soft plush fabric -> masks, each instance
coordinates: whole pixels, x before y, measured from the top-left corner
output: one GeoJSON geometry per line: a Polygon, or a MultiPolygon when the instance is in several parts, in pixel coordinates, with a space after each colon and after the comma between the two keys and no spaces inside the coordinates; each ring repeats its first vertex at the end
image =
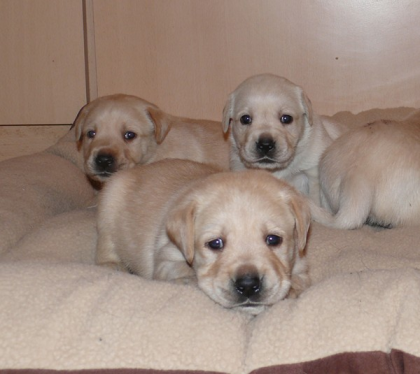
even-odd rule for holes
{"type": "Polygon", "coordinates": [[[69,262],[89,264],[93,264],[96,245],[96,210],[94,206],[84,209],[79,209],[66,212],[46,220],[31,232],[26,235],[11,249],[0,256],[0,261],[27,261],[56,263],[69,262]]]}
{"type": "MultiPolygon", "coordinates": [[[[376,229],[366,226],[358,230],[342,230],[327,228],[316,223],[311,227],[307,250],[313,285],[297,299],[281,301],[256,317],[222,308],[194,287],[147,280],[93,265],[96,240],[96,213],[90,185],[61,182],[57,189],[63,192],[56,201],[58,208],[48,209],[30,226],[25,220],[33,206],[24,206],[22,193],[10,194],[14,189],[0,190],[0,211],[13,208],[2,200],[4,190],[17,202],[19,217],[9,225],[9,230],[21,233],[10,240],[7,232],[2,232],[9,244],[0,256],[0,372],[26,373],[28,369],[47,370],[86,373],[153,373],[166,371],[200,373],[309,373],[313,374],[360,373],[418,373],[420,365],[420,228],[376,229]],[[23,220],[25,227],[19,228],[19,219],[23,220]]],[[[72,146],[72,138],[53,146],[54,154],[46,152],[35,156],[62,158],[59,162],[70,166],[65,174],[54,168],[32,168],[33,174],[19,174],[8,181],[10,185],[15,180],[28,191],[39,189],[37,199],[45,199],[51,190],[38,188],[49,184],[30,184],[33,176],[83,181],[78,155],[72,146]]],[[[355,125],[381,117],[389,119],[402,118],[412,110],[406,108],[396,110],[367,112],[356,116],[350,113],[339,113],[333,118],[355,125]]],[[[19,168],[20,158],[10,161],[19,168]]]]}
{"type": "Polygon", "coordinates": [[[58,144],[43,152],[28,156],[24,156],[7,160],[0,162],[0,253],[4,252],[13,245],[24,235],[36,227],[46,219],[63,212],[72,210],[87,206],[94,196],[94,191],[83,172],[77,165],[78,154],[75,143],[73,129],[58,144]],[[64,154],[68,154],[68,158],[60,156],[60,149],[64,154]]]}

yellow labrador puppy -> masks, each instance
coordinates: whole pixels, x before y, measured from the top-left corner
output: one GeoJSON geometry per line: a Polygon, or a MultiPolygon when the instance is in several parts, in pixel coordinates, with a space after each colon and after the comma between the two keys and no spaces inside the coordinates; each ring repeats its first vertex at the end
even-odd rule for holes
{"type": "Polygon", "coordinates": [[[166,158],[176,158],[189,159],[199,162],[209,162],[225,169],[229,169],[229,143],[220,128],[220,123],[204,120],[194,120],[172,116],[160,110],[157,106],[135,96],[119,94],[99,98],[86,105],[80,112],[75,121],[75,131],[79,150],[83,153],[85,171],[92,180],[104,183],[110,175],[119,170],[130,168],[137,164],[143,164],[166,158]]]}
{"type": "Polygon", "coordinates": [[[420,110],[401,122],[383,120],[377,121],[351,131],[339,138],[327,149],[320,162],[320,173],[322,204],[333,216],[328,212],[312,207],[315,220],[327,225],[344,229],[355,229],[366,223],[388,227],[420,225],[420,110]]]}
{"type": "Polygon", "coordinates": [[[311,103],[307,96],[301,88],[284,78],[270,74],[262,74],[248,78],[237,87],[229,97],[225,106],[223,116],[223,128],[225,133],[231,127],[231,159],[230,166],[232,170],[251,169],[265,169],[271,172],[277,177],[287,180],[301,192],[310,196],[318,205],[320,200],[319,192],[318,165],[319,159],[328,145],[342,133],[346,130],[343,126],[332,122],[315,114],[312,109],[311,103]]]}
{"type": "Polygon", "coordinates": [[[211,166],[184,160],[164,160],[153,164],[142,166],[119,172],[106,183],[101,195],[98,210],[98,238],[96,263],[139,275],[145,278],[185,283],[193,281],[212,299],[226,308],[240,308],[254,314],[288,296],[296,296],[309,285],[305,255],[305,248],[310,219],[309,209],[300,194],[293,188],[264,171],[220,172],[211,166]]]}

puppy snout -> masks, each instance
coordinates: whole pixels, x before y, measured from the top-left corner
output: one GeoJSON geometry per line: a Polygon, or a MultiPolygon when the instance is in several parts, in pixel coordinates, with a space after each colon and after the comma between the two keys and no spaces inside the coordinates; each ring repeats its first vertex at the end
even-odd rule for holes
{"type": "Polygon", "coordinates": [[[113,168],[115,163],[115,159],[113,155],[106,153],[102,153],[104,154],[98,154],[95,159],[95,163],[98,170],[103,171],[111,171],[113,168]]]}
{"type": "Polygon", "coordinates": [[[246,274],[236,279],[234,285],[236,292],[240,295],[245,298],[250,299],[259,293],[261,289],[261,281],[258,275],[254,274],[246,274]]]}
{"type": "Polygon", "coordinates": [[[264,156],[269,154],[269,153],[274,151],[276,146],[276,143],[272,137],[270,136],[264,135],[266,136],[261,136],[256,143],[256,148],[260,155],[264,156]]]}

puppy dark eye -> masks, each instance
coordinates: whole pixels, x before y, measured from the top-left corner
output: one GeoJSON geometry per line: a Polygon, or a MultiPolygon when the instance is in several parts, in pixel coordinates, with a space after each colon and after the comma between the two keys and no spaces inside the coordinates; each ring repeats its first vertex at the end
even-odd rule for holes
{"type": "Polygon", "coordinates": [[[282,237],[275,235],[268,235],[266,238],[266,244],[270,246],[278,246],[282,243],[283,239],[282,237]]]}
{"type": "Polygon", "coordinates": [[[281,123],[285,124],[289,124],[293,122],[293,117],[289,115],[285,114],[280,117],[280,119],[281,123]]]}
{"type": "Polygon", "coordinates": [[[96,136],[96,131],[92,130],[88,131],[86,135],[87,135],[87,137],[92,139],[93,138],[96,136]]]}
{"type": "Polygon", "coordinates": [[[213,250],[219,250],[223,249],[224,245],[223,239],[219,238],[218,238],[216,239],[215,239],[206,243],[207,247],[208,247],[213,250]]]}
{"type": "Polygon", "coordinates": [[[137,136],[136,133],[135,133],[131,131],[127,131],[124,135],[124,138],[127,140],[131,140],[135,138],[137,136]]]}
{"type": "Polygon", "coordinates": [[[240,122],[244,125],[248,125],[252,123],[252,117],[248,115],[244,115],[240,118],[240,122]]]}

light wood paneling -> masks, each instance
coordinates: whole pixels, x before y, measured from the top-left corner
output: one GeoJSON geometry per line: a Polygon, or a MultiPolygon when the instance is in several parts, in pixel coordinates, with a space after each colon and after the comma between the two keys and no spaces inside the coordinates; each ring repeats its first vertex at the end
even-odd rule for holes
{"type": "Polygon", "coordinates": [[[42,151],[56,143],[56,141],[67,133],[71,125],[60,126],[55,124],[51,126],[0,126],[0,161],[6,159],[31,154],[42,151]]]}
{"type": "Polygon", "coordinates": [[[0,0],[0,124],[59,124],[72,123],[78,111],[86,102],[83,26],[82,0],[0,0]]]}
{"type": "Polygon", "coordinates": [[[159,105],[163,109],[174,114],[220,120],[227,95],[245,78],[256,73],[271,72],[284,76],[304,87],[319,113],[330,114],[343,110],[359,111],[375,107],[420,106],[420,23],[417,18],[420,13],[420,2],[415,0],[348,1],[320,0],[146,0],[94,0],[95,37],[99,95],[121,92],[136,94],[159,105]]]}
{"type": "Polygon", "coordinates": [[[98,97],[97,78],[96,55],[95,36],[94,15],[93,4],[93,0],[84,0],[84,26],[85,48],[85,55],[86,77],[86,90],[87,102],[90,102],[98,97]]]}

